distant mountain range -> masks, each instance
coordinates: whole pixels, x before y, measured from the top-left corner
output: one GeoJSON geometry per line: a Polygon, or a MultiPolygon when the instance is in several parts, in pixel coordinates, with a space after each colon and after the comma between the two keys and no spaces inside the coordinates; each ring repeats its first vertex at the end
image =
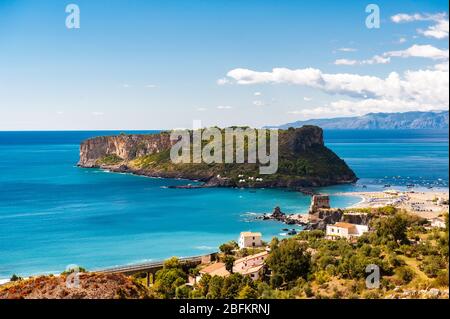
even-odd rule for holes
{"type": "Polygon", "coordinates": [[[296,128],[305,125],[315,125],[325,129],[411,129],[449,129],[449,111],[435,111],[433,112],[416,112],[394,113],[370,113],[362,116],[350,117],[319,119],[314,119],[303,121],[298,121],[278,126],[267,126],[273,128],[286,129],[290,127],[296,128]]]}

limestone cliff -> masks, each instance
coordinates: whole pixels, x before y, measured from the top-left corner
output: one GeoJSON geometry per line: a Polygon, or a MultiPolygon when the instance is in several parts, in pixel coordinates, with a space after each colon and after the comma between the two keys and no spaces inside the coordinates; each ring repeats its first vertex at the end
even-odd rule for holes
{"type": "Polygon", "coordinates": [[[135,135],[126,135],[124,134],[116,136],[103,136],[90,139],[83,142],[80,147],[80,160],[78,165],[82,167],[97,167],[101,166],[103,160],[109,156],[114,156],[117,160],[124,161],[128,161],[151,154],[158,153],[171,147],[172,143],[169,134],[165,133],[159,133],[161,134],[135,135]]]}
{"type": "Polygon", "coordinates": [[[342,159],[324,145],[322,128],[314,126],[305,126],[297,129],[279,130],[279,162],[277,174],[259,175],[259,164],[208,164],[204,163],[194,164],[174,164],[170,159],[170,148],[175,142],[170,140],[169,132],[151,135],[131,135],[105,136],[88,139],[81,144],[79,166],[89,168],[102,168],[120,172],[128,172],[136,174],[156,177],[183,178],[204,181],[204,186],[245,187],[288,187],[292,188],[322,186],[344,183],[351,183],[357,180],[355,174],[342,159]]]}

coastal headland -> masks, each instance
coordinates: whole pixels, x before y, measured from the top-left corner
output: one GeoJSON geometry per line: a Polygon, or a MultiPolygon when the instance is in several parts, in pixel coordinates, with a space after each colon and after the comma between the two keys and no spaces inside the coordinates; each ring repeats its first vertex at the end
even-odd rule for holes
{"type": "MultiPolygon", "coordinates": [[[[258,165],[251,163],[174,163],[170,158],[170,149],[177,141],[170,140],[170,132],[147,135],[132,135],[122,134],[115,136],[104,136],[92,138],[85,141],[80,145],[80,159],[77,166],[85,168],[99,168],[115,172],[129,173],[154,177],[189,179],[202,182],[201,187],[233,187],[256,188],[289,188],[298,189],[356,182],[357,178],[355,174],[342,159],[324,145],[323,132],[321,128],[314,126],[304,126],[296,129],[279,130],[278,139],[278,171],[274,174],[259,174],[258,165]]],[[[247,139],[244,144],[244,150],[234,150],[248,152],[249,147],[247,139]]]]}

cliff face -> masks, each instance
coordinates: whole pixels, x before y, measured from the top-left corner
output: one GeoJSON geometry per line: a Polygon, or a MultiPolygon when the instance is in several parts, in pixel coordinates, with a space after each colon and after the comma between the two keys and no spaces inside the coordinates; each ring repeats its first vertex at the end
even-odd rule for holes
{"type": "Polygon", "coordinates": [[[154,154],[170,148],[172,144],[169,134],[165,133],[150,135],[130,135],[108,136],[103,136],[90,139],[83,142],[80,147],[80,159],[78,165],[82,167],[90,168],[95,167],[100,167],[101,165],[100,161],[108,156],[114,156],[125,161],[130,161],[136,158],[145,156],[149,154],[154,154]]]}
{"type": "Polygon", "coordinates": [[[120,172],[129,172],[141,175],[160,177],[193,179],[204,181],[206,186],[243,187],[303,187],[322,186],[353,182],[357,179],[353,171],[334,153],[324,146],[322,129],[315,126],[305,126],[297,129],[279,130],[278,170],[276,174],[264,175],[259,175],[259,164],[208,164],[204,163],[194,164],[175,164],[170,161],[170,148],[175,142],[170,140],[169,132],[151,135],[123,135],[92,138],[83,142],[80,147],[80,155],[79,166],[89,168],[98,167],[120,172]]]}

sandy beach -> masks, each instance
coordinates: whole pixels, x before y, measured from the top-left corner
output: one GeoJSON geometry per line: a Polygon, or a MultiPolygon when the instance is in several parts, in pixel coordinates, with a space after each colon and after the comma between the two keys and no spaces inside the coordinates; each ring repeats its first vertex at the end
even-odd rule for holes
{"type": "Polygon", "coordinates": [[[392,206],[404,209],[408,211],[424,218],[433,218],[449,211],[449,207],[448,203],[449,199],[449,192],[443,191],[401,191],[393,189],[387,189],[387,190],[375,192],[354,192],[342,193],[339,195],[348,196],[360,196],[362,201],[348,208],[374,208],[386,206],[392,206]]]}

